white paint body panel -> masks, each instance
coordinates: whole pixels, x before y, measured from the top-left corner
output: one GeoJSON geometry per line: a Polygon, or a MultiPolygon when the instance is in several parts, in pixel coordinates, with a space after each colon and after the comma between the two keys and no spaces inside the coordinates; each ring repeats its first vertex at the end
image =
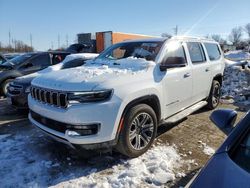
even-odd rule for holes
{"type": "MultiPolygon", "coordinates": [[[[127,105],[132,101],[143,96],[154,95],[159,99],[162,120],[197,102],[202,100],[208,96],[210,90],[213,77],[218,74],[223,74],[224,68],[224,61],[223,57],[218,61],[213,63],[209,61],[205,64],[201,66],[196,66],[192,65],[185,43],[189,41],[195,41],[202,42],[201,40],[189,39],[171,39],[168,41],[177,40],[183,43],[188,63],[186,67],[176,68],[165,71],[160,71],[159,65],[164,55],[164,49],[168,42],[165,42],[157,57],[155,62],[147,62],[141,61],[135,72],[121,68],[112,67],[107,69],[101,66],[97,66],[83,67],[66,70],[61,70],[56,72],[43,75],[33,80],[32,85],[53,90],[66,91],[89,91],[107,89],[113,89],[114,93],[110,100],[105,102],[80,104],[70,106],[65,109],[58,108],[38,102],[29,95],[29,106],[31,110],[45,117],[61,122],[73,124],[101,123],[101,128],[97,135],[85,136],[78,138],[71,138],[66,135],[47,128],[40,124],[30,117],[31,122],[42,129],[52,134],[65,139],[74,144],[83,144],[100,143],[113,140],[115,139],[121,117],[127,105]],[[210,69],[209,74],[204,72],[208,66],[210,69]],[[186,79],[185,76],[187,73],[191,74],[186,79]]],[[[127,65],[138,63],[139,60],[129,59],[124,59],[127,65]]]]}

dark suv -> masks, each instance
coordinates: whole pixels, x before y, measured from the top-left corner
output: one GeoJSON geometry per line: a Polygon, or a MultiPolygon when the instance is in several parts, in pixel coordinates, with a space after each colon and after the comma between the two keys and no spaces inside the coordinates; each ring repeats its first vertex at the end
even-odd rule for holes
{"type": "Polygon", "coordinates": [[[30,93],[31,81],[38,76],[42,74],[48,73],[54,71],[71,68],[77,67],[82,65],[85,64],[85,61],[88,60],[95,58],[99,54],[89,53],[77,53],[79,54],[75,54],[69,55],[60,63],[54,66],[49,67],[41,71],[25,76],[16,79],[12,82],[10,84],[8,88],[7,99],[9,104],[20,110],[24,110],[28,109],[28,94],[30,93]]]}
{"type": "Polygon", "coordinates": [[[69,54],[71,53],[67,52],[33,52],[31,53],[27,53],[12,59],[0,65],[0,96],[6,96],[7,92],[7,88],[10,82],[14,79],[21,76],[33,73],[48,67],[48,66],[56,64],[62,61],[69,54]]]}

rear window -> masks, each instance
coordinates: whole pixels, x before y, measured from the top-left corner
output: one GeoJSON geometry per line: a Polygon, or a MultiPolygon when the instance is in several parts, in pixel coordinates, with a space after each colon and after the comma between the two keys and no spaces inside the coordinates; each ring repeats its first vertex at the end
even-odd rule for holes
{"type": "Polygon", "coordinates": [[[220,59],[221,55],[221,53],[217,44],[209,43],[204,43],[206,49],[210,60],[212,61],[220,59]]]}
{"type": "Polygon", "coordinates": [[[193,64],[205,62],[206,60],[203,49],[200,43],[196,42],[188,42],[187,45],[189,52],[191,60],[193,64]]]}

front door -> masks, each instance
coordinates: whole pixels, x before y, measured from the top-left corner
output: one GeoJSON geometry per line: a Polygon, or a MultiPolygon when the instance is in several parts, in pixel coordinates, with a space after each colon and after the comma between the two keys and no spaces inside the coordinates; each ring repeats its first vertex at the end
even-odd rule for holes
{"type": "Polygon", "coordinates": [[[174,41],[167,44],[166,52],[165,53],[165,57],[163,58],[163,62],[168,59],[171,58],[178,58],[183,59],[186,64],[184,67],[179,67],[168,69],[167,69],[163,78],[163,95],[165,107],[165,117],[168,117],[174,114],[191,105],[192,91],[192,71],[186,57],[183,44],[179,42],[174,41]]]}

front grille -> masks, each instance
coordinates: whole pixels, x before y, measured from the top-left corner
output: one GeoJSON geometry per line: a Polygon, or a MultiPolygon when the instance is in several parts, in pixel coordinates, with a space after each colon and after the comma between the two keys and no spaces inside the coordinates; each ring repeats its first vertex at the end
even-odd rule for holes
{"type": "Polygon", "coordinates": [[[100,124],[97,123],[85,125],[76,125],[68,124],[50,119],[42,116],[31,110],[30,111],[31,117],[36,121],[44,126],[56,131],[63,133],[67,132],[66,131],[66,130],[70,130],[85,131],[89,131],[83,135],[90,135],[97,134],[98,131],[100,127],[100,124]]]}
{"type": "Polygon", "coordinates": [[[9,83],[11,84],[8,86],[8,93],[12,95],[19,95],[23,89],[23,86],[18,85],[13,83],[9,83]]]}
{"type": "Polygon", "coordinates": [[[33,98],[38,101],[47,104],[62,108],[66,108],[67,106],[67,94],[59,91],[55,91],[42,88],[32,86],[31,89],[31,94],[32,98],[33,98]]]}

